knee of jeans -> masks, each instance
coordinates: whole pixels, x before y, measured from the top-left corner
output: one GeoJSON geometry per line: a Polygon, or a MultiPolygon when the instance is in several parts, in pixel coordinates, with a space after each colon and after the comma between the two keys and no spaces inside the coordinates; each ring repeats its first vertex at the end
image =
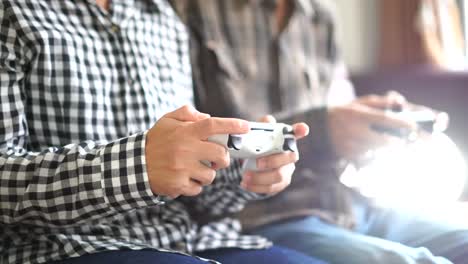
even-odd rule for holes
{"type": "Polygon", "coordinates": [[[438,264],[447,263],[447,264],[451,263],[446,259],[442,257],[438,256],[434,256],[429,249],[422,247],[417,248],[409,248],[408,250],[388,249],[383,250],[381,256],[379,256],[375,263],[391,264],[393,263],[410,264],[438,264]]]}
{"type": "Polygon", "coordinates": [[[392,249],[386,249],[379,251],[375,251],[374,253],[369,256],[369,258],[366,263],[377,263],[384,264],[399,263],[403,264],[408,263],[414,263],[413,259],[408,255],[410,254],[406,254],[400,251],[392,249]]]}

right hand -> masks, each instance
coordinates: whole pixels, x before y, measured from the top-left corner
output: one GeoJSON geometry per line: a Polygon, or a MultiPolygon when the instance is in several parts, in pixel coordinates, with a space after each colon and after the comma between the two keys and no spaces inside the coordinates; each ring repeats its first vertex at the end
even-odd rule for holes
{"type": "MultiPolygon", "coordinates": [[[[298,152],[286,151],[288,152],[279,153],[263,157],[257,159],[257,168],[261,171],[246,171],[243,176],[241,186],[245,189],[252,192],[263,194],[273,195],[285,189],[291,182],[291,178],[295,168],[295,162],[297,162],[299,158],[298,152]]],[[[309,127],[304,123],[297,123],[292,125],[296,139],[300,139],[308,135],[309,131],[309,127]]],[[[268,115],[261,119],[262,122],[276,123],[275,117],[268,115]]]]}
{"type": "Polygon", "coordinates": [[[380,147],[405,141],[400,138],[372,130],[372,124],[397,129],[408,129],[410,132],[416,130],[417,125],[413,122],[409,122],[383,110],[396,105],[405,106],[407,103],[403,96],[396,93],[390,93],[385,96],[372,95],[361,97],[346,105],[334,107],[329,110],[329,126],[331,141],[337,156],[358,163],[366,157],[366,153],[380,147]]]}
{"type": "Polygon", "coordinates": [[[206,141],[208,137],[217,134],[241,134],[249,132],[249,125],[247,121],[233,118],[214,118],[200,112],[189,106],[185,106],[163,116],[148,132],[146,144],[146,159],[148,176],[151,189],[154,194],[167,196],[175,198],[181,195],[188,196],[194,196],[199,194],[204,186],[212,183],[216,174],[216,169],[228,167],[230,162],[229,154],[223,146],[206,141]],[[216,164],[210,168],[203,164],[202,160],[216,164]]]}

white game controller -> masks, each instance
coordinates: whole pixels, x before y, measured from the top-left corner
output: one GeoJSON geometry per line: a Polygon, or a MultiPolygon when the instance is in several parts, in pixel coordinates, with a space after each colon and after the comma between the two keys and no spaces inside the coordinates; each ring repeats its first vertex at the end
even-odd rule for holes
{"type": "Polygon", "coordinates": [[[236,158],[247,159],[244,164],[244,169],[257,171],[256,160],[257,158],[287,151],[297,152],[297,147],[293,129],[292,126],[281,123],[267,123],[249,122],[250,130],[247,134],[225,134],[215,135],[208,138],[208,141],[220,144],[227,148],[232,158],[236,158]]]}

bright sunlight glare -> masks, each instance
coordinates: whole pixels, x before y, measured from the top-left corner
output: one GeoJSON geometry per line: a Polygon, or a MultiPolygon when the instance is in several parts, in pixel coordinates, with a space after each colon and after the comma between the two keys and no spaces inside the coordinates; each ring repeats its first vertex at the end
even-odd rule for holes
{"type": "Polygon", "coordinates": [[[465,182],[466,168],[464,159],[454,142],[446,135],[442,133],[437,133],[426,139],[422,139],[406,145],[388,147],[376,151],[374,161],[365,167],[351,173],[345,173],[341,179],[345,185],[358,189],[363,195],[374,198],[379,203],[385,206],[429,210],[441,207],[457,200],[463,191],[465,182]]]}

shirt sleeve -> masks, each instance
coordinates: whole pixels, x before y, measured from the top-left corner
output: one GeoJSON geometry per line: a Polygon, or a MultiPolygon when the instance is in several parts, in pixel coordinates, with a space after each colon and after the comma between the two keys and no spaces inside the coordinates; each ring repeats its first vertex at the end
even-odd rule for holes
{"type": "Polygon", "coordinates": [[[75,225],[91,219],[98,219],[124,211],[140,207],[159,204],[159,200],[150,190],[147,177],[145,159],[145,147],[146,133],[141,133],[107,143],[101,143],[89,141],[65,146],[50,147],[41,151],[31,151],[29,139],[28,122],[26,114],[25,83],[28,68],[32,63],[32,52],[23,41],[18,40],[16,32],[4,16],[0,21],[0,223],[11,224],[21,222],[27,224],[54,226],[75,225]]]}
{"type": "Polygon", "coordinates": [[[288,113],[288,111],[276,115],[278,121],[291,124],[299,122],[305,122],[311,127],[311,132],[305,139],[301,140],[298,144],[301,155],[301,159],[298,164],[312,169],[320,175],[333,175],[339,177],[348,163],[336,154],[330,134],[328,121],[328,113],[330,108],[335,106],[347,104],[355,99],[354,89],[349,79],[347,70],[342,58],[338,42],[337,33],[339,30],[336,23],[336,14],[332,11],[335,10],[323,2],[312,2],[316,12],[312,19],[312,23],[316,28],[314,39],[315,38],[317,66],[324,75],[324,79],[321,84],[324,88],[326,101],[325,99],[323,106],[313,107],[298,113],[288,113]]]}
{"type": "Polygon", "coordinates": [[[279,120],[286,123],[306,122],[312,129],[311,133],[304,139],[298,143],[302,157],[306,159],[305,163],[318,172],[320,172],[339,176],[348,163],[337,154],[330,136],[328,117],[329,109],[334,106],[347,104],[355,99],[354,89],[348,77],[344,63],[338,61],[334,66],[332,71],[330,84],[327,96],[328,101],[326,105],[321,107],[312,108],[301,113],[285,117],[280,117],[279,120]]]}

